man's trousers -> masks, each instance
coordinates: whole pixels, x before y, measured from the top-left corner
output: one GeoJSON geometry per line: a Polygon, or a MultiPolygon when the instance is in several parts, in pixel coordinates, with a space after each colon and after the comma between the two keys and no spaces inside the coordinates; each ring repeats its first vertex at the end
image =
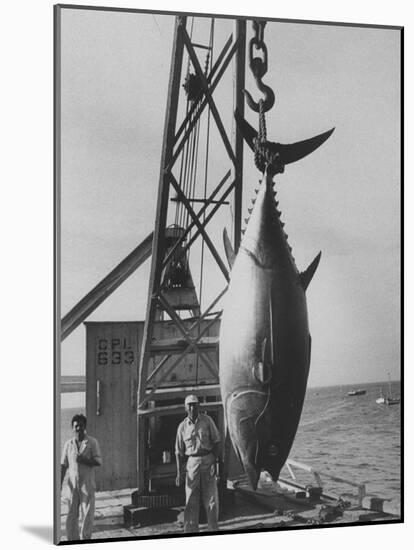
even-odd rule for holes
{"type": "Polygon", "coordinates": [[[209,531],[218,531],[218,494],[214,455],[212,453],[201,457],[189,457],[187,462],[186,473],[186,507],[184,513],[184,533],[198,532],[199,524],[200,498],[202,500],[206,513],[209,531]]]}
{"type": "Polygon", "coordinates": [[[88,491],[84,485],[83,487],[70,489],[69,494],[68,505],[69,507],[66,522],[66,532],[68,540],[87,540],[92,538],[92,533],[95,508],[95,492],[93,489],[88,491]],[[79,515],[81,520],[79,527],[79,515]]]}

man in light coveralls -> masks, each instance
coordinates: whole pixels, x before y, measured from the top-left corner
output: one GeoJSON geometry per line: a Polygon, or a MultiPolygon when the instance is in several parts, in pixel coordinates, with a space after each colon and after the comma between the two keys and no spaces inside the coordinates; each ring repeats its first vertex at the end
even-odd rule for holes
{"type": "Polygon", "coordinates": [[[86,416],[79,414],[72,417],[72,428],[74,437],[66,442],[63,449],[61,463],[61,488],[67,469],[68,471],[69,507],[66,522],[66,528],[67,540],[87,540],[92,538],[92,534],[95,506],[95,467],[102,464],[98,441],[86,433],[86,416]],[[79,530],[79,511],[81,518],[81,524],[79,530]]]}
{"type": "Polygon", "coordinates": [[[180,487],[184,480],[183,468],[185,457],[188,456],[185,479],[186,505],[184,513],[184,533],[190,533],[199,532],[199,515],[200,497],[206,511],[209,531],[218,531],[218,494],[216,472],[216,460],[219,454],[220,434],[213,420],[206,414],[199,414],[199,402],[196,395],[188,395],[185,400],[185,408],[188,416],[178,426],[175,446],[177,470],[176,485],[180,487]]]}

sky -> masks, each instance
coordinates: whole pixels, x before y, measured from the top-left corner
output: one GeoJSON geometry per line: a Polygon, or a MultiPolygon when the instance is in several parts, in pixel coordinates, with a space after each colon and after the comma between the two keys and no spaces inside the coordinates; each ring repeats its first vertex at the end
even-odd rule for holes
{"type": "MultiPolygon", "coordinates": [[[[310,326],[313,346],[309,385],[354,384],[400,377],[400,39],[398,30],[325,25],[271,22],[264,28],[270,66],[264,80],[276,93],[276,104],[266,117],[269,140],[287,143],[304,139],[335,127],[333,136],[314,154],[288,167],[276,180],[284,222],[298,267],[303,271],[321,249],[322,261],[307,291],[310,326]]],[[[174,21],[173,16],[64,9],[62,15],[61,137],[62,141],[61,185],[61,308],[62,316],[153,230],[174,21]]],[[[88,321],[144,320],[150,264],[149,260],[89,317],[88,321]]],[[[62,343],[62,374],[85,374],[85,329],[82,324],[62,343]]],[[[229,167],[213,123],[209,183],[213,188],[229,167]]],[[[229,135],[233,124],[232,85],[230,72],[214,94],[229,135]]],[[[245,147],[243,215],[247,215],[247,208],[260,176],[249,152],[245,147]]],[[[203,287],[205,303],[221,289],[225,281],[211,261],[207,260],[203,287]]],[[[232,213],[229,208],[218,215],[208,231],[224,258],[221,236],[224,227],[229,228],[232,213]]],[[[215,32],[217,51],[232,31],[232,21],[216,19],[215,32]]],[[[194,19],[194,41],[205,43],[208,39],[208,19],[194,19]]],[[[197,287],[199,282],[197,249],[190,263],[197,287]]],[[[246,88],[257,98],[257,93],[247,67],[246,88]]],[[[246,118],[257,127],[256,115],[246,108],[246,118]]],[[[247,40],[252,37],[251,22],[247,23],[247,40]]]]}

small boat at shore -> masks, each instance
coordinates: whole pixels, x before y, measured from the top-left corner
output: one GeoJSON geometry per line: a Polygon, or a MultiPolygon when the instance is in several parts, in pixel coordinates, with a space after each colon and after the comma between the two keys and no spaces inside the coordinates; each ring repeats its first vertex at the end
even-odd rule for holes
{"type": "Polygon", "coordinates": [[[376,403],[379,404],[392,405],[401,403],[400,402],[400,398],[389,396],[385,396],[383,393],[381,388],[381,390],[380,397],[376,399],[376,403]]]}
{"type": "Polygon", "coordinates": [[[355,396],[364,395],[366,394],[366,390],[360,389],[355,389],[357,390],[352,390],[347,393],[348,396],[355,396]]]}
{"type": "Polygon", "coordinates": [[[390,377],[388,374],[389,379],[388,390],[388,394],[384,395],[382,387],[380,390],[380,396],[376,399],[376,403],[379,404],[392,405],[401,403],[400,402],[400,398],[398,397],[393,397],[391,387],[391,382],[390,377]]]}

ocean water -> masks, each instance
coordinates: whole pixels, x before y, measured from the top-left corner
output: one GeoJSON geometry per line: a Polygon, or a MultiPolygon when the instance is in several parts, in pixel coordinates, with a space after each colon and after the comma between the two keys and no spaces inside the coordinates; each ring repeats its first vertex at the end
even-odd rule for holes
{"type": "MultiPolygon", "coordinates": [[[[324,475],[328,474],[358,483],[365,483],[367,493],[399,501],[401,488],[401,438],[400,433],[401,405],[379,405],[375,401],[379,395],[381,386],[386,392],[387,384],[376,383],[350,386],[338,386],[308,389],[298,431],[289,458],[311,466],[321,474],[325,490],[352,500],[358,490],[354,487],[330,479],[324,475]],[[351,397],[346,394],[351,389],[366,389],[365,395],[351,397]]],[[[79,412],[85,412],[85,393],[80,393],[62,394],[61,437],[62,443],[71,436],[70,422],[73,415],[79,412]]],[[[297,481],[305,484],[313,482],[313,476],[295,469],[297,481]]],[[[392,382],[392,393],[394,397],[400,397],[400,382],[392,382]]],[[[289,477],[285,468],[282,472],[282,477],[289,477]]]]}
{"type": "Polygon", "coordinates": [[[85,392],[76,392],[72,393],[63,393],[61,396],[61,414],[60,423],[61,437],[60,436],[61,443],[61,451],[65,442],[72,437],[71,420],[75,414],[80,414],[78,413],[86,414],[85,392]]]}
{"type": "MultiPolygon", "coordinates": [[[[376,403],[382,386],[385,392],[388,384],[363,384],[354,386],[339,386],[308,389],[306,396],[300,424],[290,455],[292,459],[308,464],[321,473],[325,485],[324,473],[343,478],[358,483],[366,483],[367,494],[373,494],[396,500],[400,500],[401,480],[401,405],[380,405],[376,403]],[[365,389],[367,394],[351,397],[346,394],[352,389],[365,389]]],[[[351,496],[346,493],[354,494],[356,489],[326,478],[326,487],[334,493],[339,492],[345,496],[351,496]]],[[[400,382],[393,382],[391,388],[393,397],[400,397],[400,382]]]]}

